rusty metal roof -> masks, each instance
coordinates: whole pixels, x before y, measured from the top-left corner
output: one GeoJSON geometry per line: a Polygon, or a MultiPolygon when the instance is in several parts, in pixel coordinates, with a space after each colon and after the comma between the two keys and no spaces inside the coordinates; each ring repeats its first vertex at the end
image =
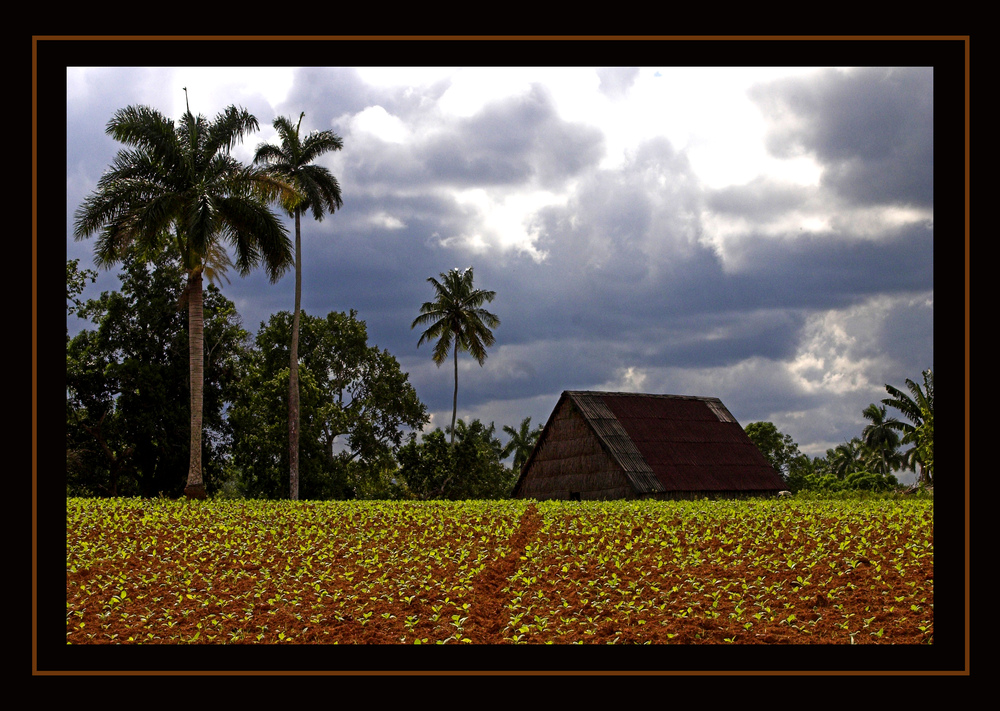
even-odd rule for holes
{"type": "MultiPolygon", "coordinates": [[[[588,423],[610,456],[621,465],[624,472],[639,494],[671,491],[769,491],[785,488],[780,476],[763,456],[719,398],[711,397],[588,391],[564,391],[552,415],[569,398],[588,423]]],[[[534,451],[522,471],[524,477],[534,456],[534,451]]]]}

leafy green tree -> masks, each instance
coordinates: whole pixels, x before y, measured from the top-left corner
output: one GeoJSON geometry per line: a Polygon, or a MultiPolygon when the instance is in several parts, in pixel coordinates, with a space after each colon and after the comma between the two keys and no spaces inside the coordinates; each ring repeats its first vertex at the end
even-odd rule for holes
{"type": "MultiPolygon", "coordinates": [[[[146,262],[131,254],[123,259],[120,291],[108,292],[74,308],[79,315],[95,324],[96,329],[79,331],[67,344],[67,483],[71,492],[80,495],[181,495],[190,458],[189,414],[186,405],[189,386],[187,334],[182,311],[177,308],[186,281],[175,256],[168,250],[146,262]]],[[[242,327],[233,305],[211,284],[204,295],[206,357],[204,391],[204,423],[206,436],[202,440],[206,484],[213,492],[221,478],[221,461],[229,445],[229,431],[223,412],[235,388],[235,366],[244,351],[248,335],[242,327]]]]}
{"type": "Polygon", "coordinates": [[[849,474],[845,481],[845,488],[859,491],[882,492],[893,490],[899,488],[899,483],[895,476],[887,472],[877,472],[861,471],[849,474]]]}
{"type": "Polygon", "coordinates": [[[331,213],[343,206],[339,183],[329,170],[312,162],[323,154],[343,148],[343,140],[331,131],[315,131],[300,139],[302,113],[293,128],[290,118],[278,117],[272,123],[280,138],[281,146],[263,142],[256,150],[254,164],[263,164],[274,175],[288,184],[290,189],[282,193],[280,199],[281,207],[295,220],[294,261],[295,280],[293,322],[291,331],[288,428],[289,434],[289,470],[291,499],[297,500],[299,493],[299,438],[300,416],[299,389],[299,329],[301,306],[302,274],[301,245],[301,215],[309,210],[317,221],[322,221],[325,210],[331,213]]]}
{"type": "Polygon", "coordinates": [[[75,315],[83,308],[83,304],[79,299],[88,282],[95,283],[98,274],[95,270],[79,268],[79,259],[67,260],[67,315],[75,315]]]}
{"type": "Polygon", "coordinates": [[[202,470],[204,371],[204,321],[203,276],[221,275],[232,263],[222,244],[223,240],[235,249],[237,270],[244,276],[262,264],[272,282],[277,281],[291,263],[291,244],[286,231],[266,205],[279,187],[265,172],[245,168],[231,154],[231,149],[259,125],[254,116],[231,105],[211,121],[187,109],[177,125],[157,111],[145,106],[130,106],[116,112],[105,131],[130,149],[120,150],[112,166],[101,178],[96,189],[75,212],[74,236],[78,241],[99,233],[95,248],[95,261],[99,267],[110,267],[132,254],[144,260],[160,254],[165,244],[172,243],[187,280],[183,300],[188,309],[190,393],[190,458],[185,495],[196,499],[206,496],[202,470]]]}
{"type": "Polygon", "coordinates": [[[519,472],[531,453],[542,431],[542,425],[532,430],[530,426],[531,418],[527,417],[520,423],[520,427],[516,429],[508,425],[503,426],[503,430],[509,437],[508,441],[501,452],[501,458],[506,460],[512,453],[514,456],[512,467],[515,471],[519,472]]]}
{"type": "Polygon", "coordinates": [[[789,462],[787,475],[785,480],[789,490],[795,492],[808,488],[808,483],[813,478],[830,474],[829,464],[824,457],[817,457],[811,458],[807,455],[800,453],[789,462]]]}
{"type": "Polygon", "coordinates": [[[458,374],[458,351],[468,351],[482,367],[487,356],[486,349],[496,341],[491,329],[501,325],[498,317],[482,308],[483,303],[492,302],[496,292],[473,288],[473,268],[463,270],[453,269],[440,275],[441,281],[431,277],[426,280],[434,287],[436,297],[434,301],[425,302],[421,307],[420,314],[411,324],[411,328],[430,324],[418,339],[418,347],[426,341],[437,339],[434,348],[432,358],[439,367],[446,359],[450,350],[454,350],[454,383],[453,412],[450,443],[454,446],[457,411],[458,374]]]}
{"type": "Polygon", "coordinates": [[[787,479],[790,464],[800,454],[797,445],[790,435],[781,433],[772,422],[751,422],[744,429],[748,436],[768,461],[783,477],[787,479]]]}
{"type": "Polygon", "coordinates": [[[400,450],[397,456],[399,464],[398,476],[403,482],[412,496],[418,499],[425,500],[444,497],[456,473],[454,462],[454,446],[449,445],[444,432],[439,428],[422,435],[419,443],[414,435],[400,450]]]}
{"type": "Polygon", "coordinates": [[[440,428],[422,436],[420,444],[414,436],[400,451],[398,456],[399,466],[398,475],[414,497],[421,499],[495,499],[508,497],[516,480],[516,473],[501,463],[502,444],[495,435],[494,423],[486,426],[477,419],[467,425],[461,420],[457,420],[455,432],[456,443],[446,442],[445,433],[440,428]]]}
{"type": "Polygon", "coordinates": [[[894,428],[897,421],[893,418],[888,417],[885,405],[880,407],[872,403],[863,410],[862,414],[870,422],[865,427],[862,433],[862,442],[867,451],[867,457],[869,468],[879,474],[886,475],[901,464],[901,459],[898,452],[900,438],[894,428]]]}
{"type": "MultiPolygon", "coordinates": [[[[388,495],[394,491],[391,481],[396,452],[402,445],[407,432],[421,429],[427,422],[426,409],[394,357],[387,351],[368,345],[366,324],[351,313],[332,312],[322,319],[303,312],[300,320],[302,355],[301,380],[300,496],[312,499],[388,495]]],[[[251,355],[242,373],[243,391],[229,411],[235,434],[233,464],[245,495],[260,498],[281,498],[289,453],[281,427],[287,407],[289,367],[287,358],[293,317],[288,311],[276,313],[259,329],[251,355]]]]}
{"type": "Polygon", "coordinates": [[[503,465],[502,458],[503,445],[495,434],[495,426],[492,422],[487,426],[477,419],[466,425],[461,419],[456,423],[458,443],[455,447],[455,468],[458,473],[458,480],[450,493],[450,498],[473,499],[498,499],[508,497],[516,482],[517,474],[514,470],[503,465]]]}
{"type": "Polygon", "coordinates": [[[886,383],[885,388],[891,397],[883,399],[882,403],[899,411],[909,422],[894,421],[892,427],[902,435],[900,443],[914,445],[905,455],[911,468],[919,468],[919,481],[929,484],[933,482],[933,373],[931,369],[923,370],[923,387],[908,378],[905,382],[910,395],[886,383]]]}

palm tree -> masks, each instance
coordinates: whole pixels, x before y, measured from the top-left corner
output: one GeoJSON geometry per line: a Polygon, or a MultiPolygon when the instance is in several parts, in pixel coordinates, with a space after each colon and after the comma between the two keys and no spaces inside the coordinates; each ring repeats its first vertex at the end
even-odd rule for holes
{"type": "Polygon", "coordinates": [[[901,443],[915,445],[904,454],[913,467],[920,466],[919,478],[921,482],[932,482],[932,468],[930,460],[933,444],[933,373],[930,368],[922,372],[923,387],[909,379],[905,380],[910,395],[886,383],[885,388],[891,397],[882,400],[883,404],[899,410],[910,422],[894,421],[893,429],[902,434],[901,443]]]}
{"type": "Polygon", "coordinates": [[[290,353],[289,398],[289,440],[290,498],[298,500],[299,478],[299,429],[300,421],[298,355],[301,303],[301,215],[310,209],[316,221],[322,221],[326,209],[331,213],[342,206],[340,187],[336,178],[324,167],[313,164],[314,160],[326,152],[341,149],[343,145],[342,139],[331,131],[314,131],[301,140],[299,133],[303,112],[297,124],[293,126],[290,119],[279,117],[272,122],[281,140],[281,146],[265,143],[258,146],[253,164],[264,164],[273,175],[286,182],[289,188],[281,195],[280,204],[294,220],[295,233],[294,246],[295,291],[290,353]]]}
{"type": "Polygon", "coordinates": [[[520,424],[518,429],[505,425],[503,430],[510,438],[501,453],[501,458],[505,459],[513,453],[514,457],[512,466],[515,471],[519,471],[530,455],[542,431],[541,426],[533,430],[530,427],[531,417],[526,417],[520,424]]]}
{"type": "Polygon", "coordinates": [[[827,451],[827,459],[829,463],[831,473],[842,480],[849,474],[859,470],[862,463],[862,443],[859,438],[855,437],[850,440],[840,444],[834,449],[827,451]]]}
{"type": "Polygon", "coordinates": [[[451,445],[454,445],[457,409],[458,373],[458,354],[460,350],[469,352],[481,366],[487,357],[486,348],[496,343],[492,330],[500,325],[499,317],[481,308],[483,303],[493,301],[496,292],[473,289],[473,268],[463,270],[453,269],[440,275],[441,281],[431,277],[426,280],[435,288],[436,296],[434,301],[425,302],[420,309],[420,314],[411,325],[411,329],[419,325],[430,324],[418,341],[418,347],[425,341],[438,339],[433,351],[432,359],[439,366],[444,362],[450,350],[454,349],[455,377],[451,431],[451,445]]]}
{"type": "Polygon", "coordinates": [[[894,428],[895,418],[886,418],[886,406],[880,407],[872,403],[863,410],[862,414],[871,423],[862,430],[862,441],[864,445],[873,455],[874,468],[881,474],[888,474],[891,466],[899,463],[900,458],[897,451],[899,444],[899,437],[894,428]]]}
{"type": "Polygon", "coordinates": [[[188,279],[183,299],[188,309],[191,424],[190,463],[185,494],[191,498],[205,498],[202,476],[202,410],[204,355],[203,276],[221,275],[231,263],[220,242],[225,241],[236,250],[236,266],[243,276],[262,264],[272,283],[278,280],[291,263],[291,244],[286,231],[266,205],[275,193],[275,182],[259,171],[248,169],[231,156],[231,149],[259,124],[245,109],[229,106],[212,121],[187,111],[177,124],[147,106],[130,106],[116,112],[105,128],[107,133],[130,149],[119,151],[111,168],[101,177],[96,189],[75,212],[74,238],[80,240],[99,232],[95,247],[95,264],[108,269],[131,253],[147,258],[159,253],[166,240],[174,241],[188,279]]]}

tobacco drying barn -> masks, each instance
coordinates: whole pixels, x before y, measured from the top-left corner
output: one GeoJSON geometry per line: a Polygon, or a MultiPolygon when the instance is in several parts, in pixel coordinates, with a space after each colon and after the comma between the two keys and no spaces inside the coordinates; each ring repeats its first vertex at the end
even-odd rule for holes
{"type": "Polygon", "coordinates": [[[512,495],[517,498],[551,499],[724,498],[774,495],[785,487],[781,478],[718,398],[670,395],[579,391],[563,391],[520,475],[512,495]]]}

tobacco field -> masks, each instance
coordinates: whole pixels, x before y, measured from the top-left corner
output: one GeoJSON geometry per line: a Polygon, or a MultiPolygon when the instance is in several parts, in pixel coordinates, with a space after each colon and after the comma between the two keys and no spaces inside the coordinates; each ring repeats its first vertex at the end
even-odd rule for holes
{"type": "Polygon", "coordinates": [[[68,644],[719,644],[932,644],[934,639],[933,502],[926,499],[776,500],[653,502],[545,502],[527,501],[405,502],[177,501],[165,499],[68,499],[67,512],[66,639],[68,644]]]}

